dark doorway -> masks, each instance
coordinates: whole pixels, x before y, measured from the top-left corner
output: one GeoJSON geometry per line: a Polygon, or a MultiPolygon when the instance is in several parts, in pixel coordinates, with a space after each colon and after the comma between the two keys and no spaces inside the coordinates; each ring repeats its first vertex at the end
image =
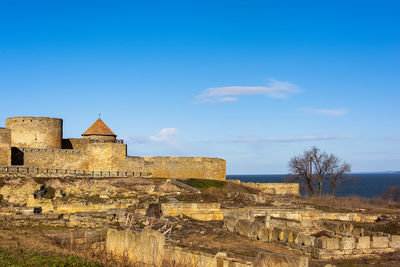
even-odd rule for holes
{"type": "Polygon", "coordinates": [[[24,165],[24,152],[18,148],[16,147],[12,147],[11,164],[14,165],[24,165]]]}

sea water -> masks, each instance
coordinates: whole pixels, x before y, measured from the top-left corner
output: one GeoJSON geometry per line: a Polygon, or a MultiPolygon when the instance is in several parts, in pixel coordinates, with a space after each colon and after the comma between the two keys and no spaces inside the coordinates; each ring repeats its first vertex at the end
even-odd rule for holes
{"type": "MultiPolygon", "coordinates": [[[[389,186],[395,186],[400,185],[400,171],[395,173],[355,173],[349,175],[345,178],[350,180],[350,182],[344,184],[338,185],[336,192],[336,196],[350,196],[352,195],[369,198],[381,196],[389,186]]],[[[239,180],[243,182],[260,182],[267,183],[284,182],[288,175],[284,174],[275,174],[273,175],[227,175],[227,179],[234,179],[239,180]]],[[[330,193],[330,189],[325,181],[325,190],[330,193]]]]}

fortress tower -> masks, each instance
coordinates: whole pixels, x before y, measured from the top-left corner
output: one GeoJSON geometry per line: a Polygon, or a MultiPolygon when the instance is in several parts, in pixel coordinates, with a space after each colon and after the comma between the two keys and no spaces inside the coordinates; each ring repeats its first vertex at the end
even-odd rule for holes
{"type": "Polygon", "coordinates": [[[30,148],[48,148],[61,149],[62,144],[63,128],[63,120],[58,118],[40,117],[14,117],[6,119],[6,128],[11,130],[11,147],[30,148]]]}
{"type": "Polygon", "coordinates": [[[94,140],[100,142],[115,142],[116,140],[116,135],[100,118],[94,122],[81,136],[85,139],[94,140]]]}

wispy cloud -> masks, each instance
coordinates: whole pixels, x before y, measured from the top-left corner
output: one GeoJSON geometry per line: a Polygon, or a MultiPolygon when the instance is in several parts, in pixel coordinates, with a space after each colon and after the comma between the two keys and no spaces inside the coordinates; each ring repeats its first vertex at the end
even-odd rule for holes
{"type": "Polygon", "coordinates": [[[238,96],[247,95],[264,95],[273,98],[285,98],[294,93],[301,91],[297,86],[292,83],[269,79],[267,86],[233,86],[221,87],[209,88],[205,90],[202,94],[196,96],[197,101],[194,103],[219,102],[232,102],[238,100],[238,96]]]}
{"type": "Polygon", "coordinates": [[[400,136],[392,136],[384,138],[385,141],[396,141],[394,142],[400,141],[400,136]]]}
{"type": "Polygon", "coordinates": [[[348,110],[343,108],[331,109],[312,108],[303,108],[304,111],[316,114],[323,115],[331,116],[335,117],[342,116],[346,115],[348,112],[348,110]]]}
{"type": "Polygon", "coordinates": [[[233,142],[238,143],[243,143],[264,142],[273,142],[277,143],[288,142],[297,142],[318,141],[340,140],[348,140],[355,139],[357,138],[351,135],[321,135],[319,136],[309,136],[287,137],[239,137],[232,140],[233,142]]]}
{"type": "Polygon", "coordinates": [[[180,144],[179,140],[177,138],[178,130],[174,128],[162,128],[157,134],[153,135],[135,135],[129,136],[125,138],[126,142],[131,143],[144,143],[161,142],[165,143],[171,146],[179,146],[180,144]]]}

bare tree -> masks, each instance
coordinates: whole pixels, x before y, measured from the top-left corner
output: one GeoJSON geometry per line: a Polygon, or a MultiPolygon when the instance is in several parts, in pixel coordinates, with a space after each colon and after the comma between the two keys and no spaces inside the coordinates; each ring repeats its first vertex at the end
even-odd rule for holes
{"type": "Polygon", "coordinates": [[[345,174],[351,172],[351,165],[345,162],[341,163],[343,164],[337,163],[334,167],[329,174],[327,179],[329,183],[330,183],[332,187],[332,192],[330,193],[334,196],[335,195],[337,186],[344,183],[352,181],[350,180],[352,179],[347,179],[345,178],[345,174]]]}
{"type": "Polygon", "coordinates": [[[345,173],[350,172],[351,168],[349,164],[345,162],[341,163],[341,160],[336,156],[332,154],[328,154],[325,152],[321,152],[320,149],[314,146],[309,150],[304,152],[303,155],[295,156],[290,160],[289,165],[291,176],[290,180],[295,181],[300,181],[306,184],[311,197],[317,193],[321,198],[323,191],[323,183],[326,179],[332,186],[332,194],[335,194],[337,186],[345,182],[344,175],[345,173]]]}
{"type": "Polygon", "coordinates": [[[289,167],[291,174],[290,178],[288,179],[291,181],[300,181],[306,185],[310,194],[310,197],[315,194],[315,190],[313,180],[312,167],[311,154],[307,151],[303,154],[305,155],[296,156],[291,159],[289,163],[289,167]]]}

